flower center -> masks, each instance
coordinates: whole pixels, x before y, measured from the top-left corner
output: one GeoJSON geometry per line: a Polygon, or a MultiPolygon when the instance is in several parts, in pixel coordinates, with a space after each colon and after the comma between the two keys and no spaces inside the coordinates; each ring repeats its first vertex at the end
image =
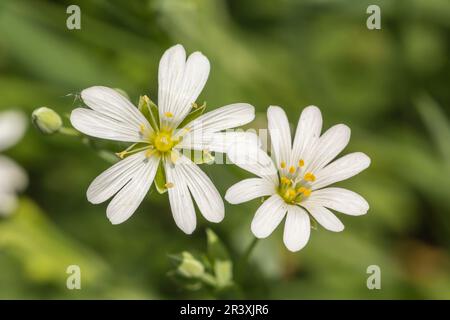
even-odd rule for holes
{"type": "Polygon", "coordinates": [[[172,137],[171,131],[161,131],[157,133],[156,134],[154,138],[153,144],[156,149],[162,153],[164,153],[170,151],[173,147],[175,145],[176,141],[173,140],[172,137]]]}
{"type": "MultiPolygon", "coordinates": [[[[304,166],[304,160],[299,160],[298,168],[291,166],[288,171],[289,172],[288,177],[282,174],[283,170],[280,171],[280,183],[278,189],[278,194],[283,198],[286,203],[293,204],[298,204],[306,198],[310,196],[312,191],[311,188],[311,183],[315,181],[316,178],[312,172],[303,173],[302,167],[304,166]]],[[[280,165],[281,169],[286,169],[286,163],[281,161],[280,165]]]]}

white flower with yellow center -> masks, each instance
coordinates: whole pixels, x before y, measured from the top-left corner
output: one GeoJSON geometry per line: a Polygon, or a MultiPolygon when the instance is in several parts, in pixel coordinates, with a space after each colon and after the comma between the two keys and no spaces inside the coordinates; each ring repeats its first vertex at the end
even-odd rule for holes
{"type": "Polygon", "coordinates": [[[229,148],[228,155],[232,162],[259,177],[244,180],[232,186],[225,195],[225,199],[232,204],[242,203],[256,198],[269,196],[257,211],[251,225],[252,232],[258,238],[264,238],[270,235],[287,214],[284,230],[284,242],[289,251],[298,251],[306,245],[310,236],[311,217],[326,229],[337,232],[344,230],[344,225],[329,209],[356,216],[365,214],[369,207],[368,203],[357,193],[342,188],[326,187],[334,183],[347,179],[357,174],[369,166],[370,160],[368,156],[359,152],[352,153],[331,162],[348,144],[350,136],[350,130],[346,125],[340,124],[333,126],[320,136],[322,125],[321,111],[315,106],[306,107],[301,114],[292,147],[288,120],[284,111],[280,107],[270,106],[267,113],[269,132],[272,144],[273,161],[265,152],[258,148],[250,148],[244,144],[236,145],[229,148]]]}
{"type": "MultiPolygon", "coordinates": [[[[13,161],[5,156],[0,156],[0,215],[7,215],[14,211],[17,205],[17,192],[23,190],[26,186],[28,181],[27,176],[23,169],[20,167],[13,161]]],[[[3,151],[17,143],[22,137],[25,131],[26,125],[25,117],[22,113],[14,111],[4,111],[0,113],[0,151],[3,151]]]]}
{"type": "Polygon", "coordinates": [[[187,234],[192,233],[196,227],[196,217],[192,196],[200,211],[207,220],[213,222],[220,222],[224,216],[224,205],[221,196],[209,178],[186,154],[186,150],[198,150],[204,152],[224,152],[230,143],[242,137],[244,133],[225,134],[220,131],[246,124],[254,119],[254,109],[250,104],[240,103],[225,106],[199,116],[201,109],[195,103],[208,78],[210,67],[208,59],[199,52],[192,53],[187,60],[184,48],[180,45],[176,45],[165,52],[160,61],[159,74],[158,108],[144,96],[142,112],[123,96],[113,89],[95,86],[81,91],[81,97],[89,108],[76,108],[71,115],[71,122],[76,129],[88,135],[100,138],[134,143],[131,147],[119,154],[123,159],[96,178],[88,188],[87,197],[90,202],[95,204],[103,202],[113,197],[107,208],[107,216],[113,224],[122,223],[134,213],[149,190],[156,175],[161,172],[166,177],[164,186],[168,192],[172,213],[177,226],[187,234]]]}

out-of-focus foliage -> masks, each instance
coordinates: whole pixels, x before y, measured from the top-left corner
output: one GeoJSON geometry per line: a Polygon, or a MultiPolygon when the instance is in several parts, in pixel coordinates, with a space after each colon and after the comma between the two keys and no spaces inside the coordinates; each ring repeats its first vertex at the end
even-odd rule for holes
{"type": "MultiPolygon", "coordinates": [[[[76,94],[90,85],[104,85],[124,90],[137,105],[139,96],[146,94],[156,102],[158,61],[164,49],[181,42],[189,52],[200,50],[210,58],[212,68],[209,80],[198,102],[207,101],[209,109],[239,101],[252,103],[259,112],[251,127],[266,128],[265,111],[270,104],[284,106],[294,126],[303,107],[312,104],[321,107],[326,127],[342,121],[352,128],[352,139],[346,151],[363,151],[372,158],[372,167],[356,177],[340,184],[358,192],[369,201],[371,208],[366,217],[339,216],[347,227],[344,232],[335,234],[322,229],[314,230],[307,248],[293,255],[283,247],[281,228],[267,239],[259,242],[250,260],[249,269],[240,280],[238,297],[259,298],[450,298],[450,129],[448,120],[450,101],[450,2],[446,0],[371,1],[307,0],[198,0],[76,1],[81,9],[81,30],[67,30],[66,25],[66,8],[75,1],[42,1],[6,0],[0,2],[0,109],[21,109],[29,114],[37,107],[48,105],[64,115],[80,103],[76,94]],[[366,8],[370,3],[381,6],[382,30],[368,30],[366,8]],[[366,269],[371,264],[380,265],[382,290],[368,290],[366,269]]],[[[0,298],[210,298],[211,294],[204,291],[180,290],[166,274],[170,267],[168,255],[184,251],[205,250],[205,227],[213,228],[230,250],[233,261],[237,261],[252,239],[249,226],[258,204],[257,200],[237,206],[226,205],[226,217],[220,225],[210,225],[199,215],[199,225],[193,236],[186,236],[174,225],[166,195],[152,191],[131,219],[122,225],[112,226],[105,215],[105,205],[90,205],[84,194],[90,181],[110,165],[76,137],[43,136],[31,128],[22,142],[7,153],[26,169],[30,177],[30,186],[22,198],[18,212],[0,222],[0,298]],[[80,265],[82,273],[82,290],[66,289],[66,267],[72,264],[80,265]]],[[[218,186],[222,195],[231,184],[250,175],[232,166],[203,164],[203,168],[218,186]]],[[[99,146],[115,152],[123,150],[126,145],[98,142],[99,146]]]]}

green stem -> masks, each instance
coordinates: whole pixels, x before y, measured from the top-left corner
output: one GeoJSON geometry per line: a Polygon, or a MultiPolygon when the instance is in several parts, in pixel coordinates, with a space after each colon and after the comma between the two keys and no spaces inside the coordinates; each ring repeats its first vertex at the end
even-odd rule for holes
{"type": "Polygon", "coordinates": [[[81,136],[81,133],[78,131],[74,129],[65,127],[61,127],[58,132],[65,135],[70,136],[81,136]]]}
{"type": "Polygon", "coordinates": [[[259,239],[255,237],[251,242],[244,253],[241,259],[242,263],[247,263],[251,255],[251,254],[256,246],[256,243],[257,245],[259,239]]]}

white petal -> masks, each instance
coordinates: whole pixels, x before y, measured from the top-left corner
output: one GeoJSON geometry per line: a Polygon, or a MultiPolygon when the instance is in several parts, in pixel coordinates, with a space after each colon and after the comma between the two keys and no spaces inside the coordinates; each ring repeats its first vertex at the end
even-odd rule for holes
{"type": "Polygon", "coordinates": [[[265,238],[271,234],[274,230],[280,223],[284,217],[286,213],[287,209],[287,205],[284,201],[278,194],[274,194],[263,203],[258,209],[255,215],[251,224],[251,229],[254,235],[258,238],[265,238]]]}
{"type": "Polygon", "coordinates": [[[72,124],[77,130],[94,137],[118,141],[131,142],[143,142],[144,138],[140,135],[139,126],[135,126],[127,122],[121,122],[96,111],[85,108],[78,108],[72,111],[70,120],[72,124]]]}
{"type": "Polygon", "coordinates": [[[278,180],[277,171],[271,158],[262,150],[256,145],[252,144],[240,143],[231,145],[227,153],[227,154],[231,162],[245,170],[250,172],[260,177],[272,182],[272,184],[278,186],[278,180]]]}
{"type": "Polygon", "coordinates": [[[270,182],[265,179],[257,178],[250,178],[241,181],[235,184],[228,189],[226,193],[225,198],[229,203],[233,204],[237,204],[245,202],[261,197],[272,195],[276,192],[276,188],[273,183],[270,182]]]}
{"type": "Polygon", "coordinates": [[[305,171],[315,172],[321,169],[331,161],[345,148],[349,141],[350,137],[351,130],[347,125],[339,124],[332,127],[325,132],[320,138],[314,149],[311,159],[311,163],[306,163],[305,171]]]}
{"type": "Polygon", "coordinates": [[[0,156],[0,192],[12,193],[23,190],[27,186],[28,182],[28,178],[26,172],[12,160],[4,156],[0,156]]]}
{"type": "MultiPolygon", "coordinates": [[[[196,144],[199,141],[209,141],[204,137],[211,138],[214,136],[210,134],[228,129],[237,127],[246,124],[254,119],[255,115],[254,107],[245,103],[237,103],[218,108],[203,115],[195,119],[185,126],[185,130],[189,130],[189,133],[184,136],[181,144],[185,147],[196,144]]],[[[182,129],[179,133],[183,133],[182,129]]]]}
{"type": "Polygon", "coordinates": [[[126,184],[114,197],[109,204],[107,208],[107,216],[113,224],[119,224],[127,220],[137,209],[148,192],[154,179],[159,162],[159,158],[154,156],[149,158],[145,163],[145,165],[140,167],[133,177],[131,181],[126,184]]]}
{"type": "Polygon", "coordinates": [[[101,203],[107,200],[115,194],[139,172],[140,172],[142,168],[146,166],[146,162],[145,151],[144,151],[128,157],[118,162],[95,178],[88,188],[87,193],[87,198],[91,203],[96,204],[101,203]]]}
{"type": "Polygon", "coordinates": [[[287,117],[283,109],[277,106],[270,106],[267,111],[268,125],[269,132],[271,140],[272,148],[272,154],[275,155],[277,166],[277,168],[280,168],[281,161],[285,163],[287,167],[282,171],[288,172],[287,164],[289,164],[291,156],[291,136],[289,124],[287,117]]]}
{"type": "Polygon", "coordinates": [[[128,127],[135,127],[138,131],[141,124],[151,130],[151,127],[141,112],[126,98],[115,90],[107,87],[95,86],[83,90],[81,93],[81,97],[88,107],[106,116],[116,120],[121,123],[122,123],[128,127]]]}
{"type": "Polygon", "coordinates": [[[23,135],[25,131],[26,127],[26,119],[23,113],[16,111],[5,111],[0,113],[0,152],[12,146],[18,142],[23,135]]]}
{"type": "Polygon", "coordinates": [[[193,202],[186,183],[185,179],[180,175],[179,170],[176,165],[172,166],[167,160],[165,162],[166,181],[173,185],[168,191],[170,204],[173,216],[176,224],[181,230],[187,234],[191,234],[196,228],[196,217],[193,202]]]}
{"type": "Polygon", "coordinates": [[[352,215],[356,216],[366,214],[369,208],[369,204],[367,202],[363,197],[356,193],[352,191],[346,189],[338,188],[324,188],[326,189],[317,190],[312,192],[311,196],[306,199],[304,203],[311,203],[311,205],[319,206],[323,206],[336,211],[341,212],[345,214],[352,215]]]}
{"type": "Polygon", "coordinates": [[[308,215],[305,210],[297,206],[291,206],[291,204],[288,208],[288,212],[285,224],[283,239],[286,246],[290,251],[295,252],[301,250],[307,243],[309,239],[310,235],[310,219],[308,215]]]}
{"type": "Polygon", "coordinates": [[[177,45],[168,49],[161,58],[159,68],[159,89],[158,96],[159,112],[162,125],[168,125],[174,128],[183,120],[188,113],[201,92],[209,76],[210,66],[208,59],[201,52],[193,52],[185,62],[186,53],[184,49],[181,45],[177,45]],[[165,116],[166,111],[172,113],[173,118],[169,118],[165,116]]]}
{"type": "Polygon", "coordinates": [[[319,189],[332,184],[336,182],[345,180],[357,174],[367,168],[370,164],[370,158],[363,153],[359,152],[355,152],[344,156],[336,160],[324,168],[320,170],[316,173],[316,181],[312,185],[313,190],[319,189]]]}
{"type": "Polygon", "coordinates": [[[237,131],[229,132],[227,131],[225,132],[214,133],[210,142],[207,148],[210,151],[218,152],[222,153],[226,153],[231,146],[235,144],[242,143],[251,145],[255,145],[261,148],[261,143],[258,137],[255,133],[251,132],[247,132],[237,131]]]}
{"type": "Polygon", "coordinates": [[[181,178],[185,179],[189,189],[201,213],[208,221],[217,223],[223,220],[224,216],[224,203],[218,191],[207,175],[195,164],[189,159],[183,156],[176,162],[175,166],[181,178]]]}
{"type": "Polygon", "coordinates": [[[317,206],[310,203],[305,202],[300,204],[307,209],[309,213],[313,216],[316,221],[326,229],[330,231],[337,232],[344,230],[344,226],[340,220],[329,210],[326,208],[321,206],[317,206]]]}
{"type": "Polygon", "coordinates": [[[319,108],[313,106],[309,106],[303,110],[299,119],[296,131],[291,158],[291,165],[295,167],[298,165],[299,160],[304,160],[307,164],[309,161],[310,155],[314,147],[319,139],[322,126],[322,117],[319,108]]]}

